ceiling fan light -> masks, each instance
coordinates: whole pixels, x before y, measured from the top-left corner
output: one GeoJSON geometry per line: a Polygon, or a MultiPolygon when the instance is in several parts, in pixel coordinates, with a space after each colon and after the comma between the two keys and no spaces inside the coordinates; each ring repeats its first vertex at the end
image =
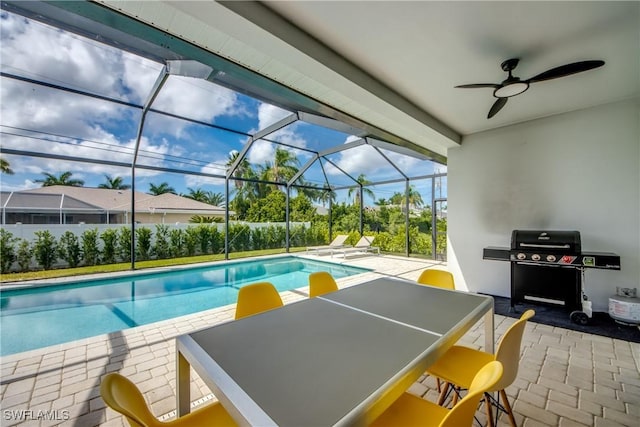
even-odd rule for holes
{"type": "Polygon", "coordinates": [[[514,83],[509,83],[502,86],[498,88],[494,91],[493,95],[498,98],[506,98],[514,96],[522,93],[526,91],[529,87],[529,83],[525,82],[512,82],[514,83]]]}

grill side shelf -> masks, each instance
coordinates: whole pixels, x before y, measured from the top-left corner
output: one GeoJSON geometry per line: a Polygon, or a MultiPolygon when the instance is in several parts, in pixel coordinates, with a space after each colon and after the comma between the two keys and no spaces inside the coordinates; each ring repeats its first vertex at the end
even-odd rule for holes
{"type": "Polygon", "coordinates": [[[504,247],[494,247],[490,246],[492,247],[487,247],[483,248],[483,259],[489,260],[506,261],[510,261],[510,248],[504,247]]]}
{"type": "Polygon", "coordinates": [[[614,253],[606,252],[583,252],[581,255],[581,259],[583,267],[586,268],[606,269],[615,270],[621,270],[620,256],[614,253]]]}

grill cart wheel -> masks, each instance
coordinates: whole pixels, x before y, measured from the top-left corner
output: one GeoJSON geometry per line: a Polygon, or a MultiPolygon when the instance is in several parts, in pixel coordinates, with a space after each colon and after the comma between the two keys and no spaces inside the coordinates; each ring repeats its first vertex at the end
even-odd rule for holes
{"type": "Polygon", "coordinates": [[[589,323],[589,317],[585,312],[581,311],[573,311],[570,315],[570,317],[571,321],[575,323],[580,325],[585,326],[589,323]]]}

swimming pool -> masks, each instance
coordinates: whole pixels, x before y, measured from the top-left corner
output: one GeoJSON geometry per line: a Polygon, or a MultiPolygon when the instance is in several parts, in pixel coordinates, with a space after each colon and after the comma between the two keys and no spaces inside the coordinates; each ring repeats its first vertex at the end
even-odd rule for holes
{"type": "Polygon", "coordinates": [[[95,280],[25,289],[2,291],[0,295],[0,355],[6,355],[134,327],[235,303],[239,288],[247,284],[259,281],[270,281],[280,291],[290,290],[308,285],[308,274],[317,271],[329,271],[336,279],[370,271],[366,269],[288,256],[184,269],[174,271],[134,275],[102,280],[95,280]]]}

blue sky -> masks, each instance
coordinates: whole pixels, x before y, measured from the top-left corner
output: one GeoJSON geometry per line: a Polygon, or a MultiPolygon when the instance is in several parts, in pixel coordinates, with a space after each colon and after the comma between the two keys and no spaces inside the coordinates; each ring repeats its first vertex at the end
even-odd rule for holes
{"type": "MultiPolygon", "coordinates": [[[[0,88],[1,144],[7,148],[130,163],[141,113],[138,109],[2,77],[0,88]]],[[[0,55],[3,72],[74,88],[140,105],[144,103],[163,65],[21,17],[2,11],[0,55]]],[[[231,152],[241,150],[247,141],[246,135],[223,131],[154,113],[147,115],[140,151],[139,164],[224,175],[226,162],[231,152]]],[[[170,76],[153,105],[154,109],[252,134],[292,113],[203,80],[170,76]]],[[[105,165],[2,154],[16,174],[1,176],[2,191],[16,191],[41,186],[34,180],[43,178],[43,172],[58,174],[69,170],[89,188],[105,182],[105,175],[120,176],[130,185],[130,170],[105,165]]],[[[369,145],[330,156],[330,160],[355,178],[363,172],[371,182],[400,178],[400,174],[369,145]]],[[[302,122],[297,122],[267,137],[291,146],[319,151],[355,140],[353,136],[302,122]]],[[[188,193],[189,188],[224,193],[223,181],[217,179],[137,169],[136,174],[136,190],[148,192],[149,184],[169,183],[179,193],[188,193]]],[[[427,175],[435,171],[446,172],[445,166],[389,152],[384,152],[408,176],[427,175]]],[[[257,141],[247,155],[251,164],[260,165],[272,159],[277,145],[265,141],[257,141]]],[[[332,186],[350,185],[350,179],[328,162],[324,167],[332,186]]],[[[404,183],[372,187],[378,198],[389,198],[395,192],[404,190],[404,183]]],[[[325,180],[316,163],[304,176],[305,181],[320,184],[325,180]]],[[[427,201],[430,197],[431,181],[424,180],[413,183],[427,201]]],[[[302,150],[294,150],[303,166],[311,155],[302,150]]],[[[346,190],[338,192],[338,200],[344,200],[348,195],[346,190]]]]}

